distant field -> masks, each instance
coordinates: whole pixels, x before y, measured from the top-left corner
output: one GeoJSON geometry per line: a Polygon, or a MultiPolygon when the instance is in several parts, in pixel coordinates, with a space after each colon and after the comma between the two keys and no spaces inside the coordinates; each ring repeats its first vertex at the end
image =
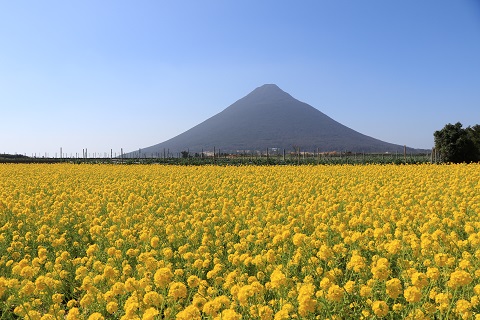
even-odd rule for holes
{"type": "Polygon", "coordinates": [[[436,157],[432,157],[432,153],[416,153],[412,154],[390,153],[325,153],[303,152],[296,154],[292,152],[283,154],[282,152],[274,152],[266,153],[265,151],[262,153],[258,152],[230,154],[198,154],[188,154],[185,158],[180,154],[169,154],[165,156],[151,154],[147,155],[126,157],[94,157],[90,158],[74,157],[31,157],[11,155],[6,157],[0,153],[0,163],[38,163],[42,164],[47,163],[87,163],[154,164],[193,165],[215,164],[222,165],[281,165],[344,164],[409,164],[438,163],[442,160],[436,157]]]}
{"type": "Polygon", "coordinates": [[[344,319],[349,318],[474,319],[480,312],[480,164],[461,165],[269,166],[163,166],[72,164],[0,164],[0,319],[133,319],[344,319]]]}

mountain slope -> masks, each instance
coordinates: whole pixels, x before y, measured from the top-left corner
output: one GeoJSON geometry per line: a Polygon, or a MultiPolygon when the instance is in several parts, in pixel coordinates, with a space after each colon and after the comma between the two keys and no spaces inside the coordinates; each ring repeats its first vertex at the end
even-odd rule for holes
{"type": "MultiPolygon", "coordinates": [[[[322,151],[383,152],[403,152],[403,146],[388,143],[365,135],[351,129],[339,123],[313,107],[297,100],[273,84],[266,84],[256,89],[217,114],[177,136],[166,141],[141,150],[142,155],[161,154],[167,149],[172,153],[177,153],[187,149],[191,152],[210,151],[215,147],[223,152],[235,152],[245,150],[264,150],[268,148],[277,148],[291,150],[296,146],[306,151],[313,151],[318,149],[322,151]]],[[[409,148],[409,152],[416,150],[409,148]]]]}

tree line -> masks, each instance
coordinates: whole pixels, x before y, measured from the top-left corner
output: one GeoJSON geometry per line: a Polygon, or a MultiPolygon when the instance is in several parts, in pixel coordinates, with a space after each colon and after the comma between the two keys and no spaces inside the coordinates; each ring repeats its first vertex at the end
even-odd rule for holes
{"type": "Polygon", "coordinates": [[[443,129],[434,132],[434,139],[435,147],[443,162],[460,163],[465,162],[467,163],[480,161],[480,125],[469,126],[464,129],[460,121],[455,124],[446,124],[443,129]]]}

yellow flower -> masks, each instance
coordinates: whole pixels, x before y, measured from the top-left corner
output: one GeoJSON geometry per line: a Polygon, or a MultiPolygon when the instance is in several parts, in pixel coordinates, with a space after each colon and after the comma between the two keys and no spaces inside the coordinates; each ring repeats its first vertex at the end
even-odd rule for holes
{"type": "Polygon", "coordinates": [[[372,289],[371,287],[366,285],[362,285],[360,288],[360,296],[363,297],[367,297],[371,295],[372,289]]]}
{"type": "Polygon", "coordinates": [[[437,293],[435,297],[435,301],[438,305],[437,309],[438,308],[441,311],[443,311],[449,308],[451,295],[446,293],[437,293]]]}
{"type": "Polygon", "coordinates": [[[222,311],[221,315],[221,319],[224,320],[238,320],[243,319],[241,318],[243,317],[234,310],[230,309],[226,309],[222,311]]]}
{"type": "Polygon", "coordinates": [[[438,268],[434,267],[428,267],[427,270],[426,274],[428,278],[434,280],[438,280],[439,276],[440,276],[440,272],[438,268]]]}
{"type": "Polygon", "coordinates": [[[20,276],[21,276],[27,279],[31,279],[36,273],[35,269],[30,266],[26,266],[22,268],[20,272],[20,276]]]}
{"type": "Polygon", "coordinates": [[[404,296],[407,302],[414,303],[420,301],[421,297],[421,292],[418,287],[412,286],[408,286],[404,291],[404,296]]]}
{"type": "Polygon", "coordinates": [[[116,282],[112,287],[112,292],[116,295],[120,295],[124,294],[126,290],[125,288],[125,284],[121,282],[116,282]]]}
{"type": "Polygon", "coordinates": [[[146,309],[142,317],[142,320],[151,320],[155,319],[155,315],[156,316],[160,313],[156,308],[152,307],[151,307],[147,309],[146,309]]]}
{"type": "Polygon", "coordinates": [[[164,248],[162,251],[164,256],[167,260],[172,258],[173,256],[173,252],[171,248],[164,248]]]}
{"type": "Polygon", "coordinates": [[[139,281],[132,277],[129,277],[125,282],[125,288],[128,292],[132,292],[139,289],[140,287],[139,281]]]}
{"type": "Polygon", "coordinates": [[[66,320],[76,320],[81,319],[80,314],[80,312],[78,308],[71,308],[68,312],[66,316],[66,320]]]}
{"type": "Polygon", "coordinates": [[[254,294],[255,293],[251,285],[246,285],[244,286],[243,286],[239,289],[237,294],[237,298],[240,303],[240,305],[245,306],[248,304],[248,300],[251,296],[252,298],[254,294]]]}
{"type": "Polygon", "coordinates": [[[373,275],[373,279],[376,279],[382,281],[387,279],[390,274],[389,263],[387,259],[385,258],[380,258],[375,262],[373,268],[372,266],[371,271],[373,275]]]}
{"type": "Polygon", "coordinates": [[[387,281],[386,282],[386,292],[388,296],[394,299],[395,299],[401,294],[403,290],[401,282],[398,278],[393,278],[387,281]]]}
{"type": "Polygon", "coordinates": [[[306,235],[302,233],[295,233],[292,239],[293,244],[296,246],[301,246],[304,242],[306,238],[306,235]]]}
{"type": "Polygon", "coordinates": [[[220,308],[220,306],[213,301],[209,301],[205,303],[202,309],[202,312],[209,316],[214,317],[216,316],[220,308]]]}
{"type": "Polygon", "coordinates": [[[396,239],[386,244],[385,247],[388,253],[393,255],[399,253],[402,248],[402,243],[400,240],[396,239]]]}
{"type": "Polygon", "coordinates": [[[344,291],[342,288],[335,284],[331,286],[330,286],[328,290],[326,298],[331,301],[336,302],[338,302],[343,299],[344,291]]]}
{"type": "Polygon", "coordinates": [[[272,288],[276,288],[278,289],[285,285],[287,280],[285,275],[281,270],[277,269],[275,269],[272,273],[270,277],[270,280],[272,288]]]}
{"type": "Polygon", "coordinates": [[[62,294],[57,293],[52,295],[52,300],[53,302],[58,304],[62,302],[63,300],[64,295],[62,294]]]}
{"type": "Polygon", "coordinates": [[[163,302],[163,296],[158,293],[154,291],[150,291],[145,294],[143,298],[143,302],[148,306],[160,306],[163,302]]]}
{"type": "Polygon", "coordinates": [[[104,320],[104,318],[101,313],[97,312],[96,312],[92,314],[88,317],[88,320],[104,320]]]}
{"type": "MultiPolygon", "coordinates": [[[[35,288],[35,286],[33,282],[29,281],[25,281],[22,288],[21,287],[20,293],[25,296],[29,296],[34,294],[35,288]]],[[[1,287],[0,289],[0,293],[3,293],[2,291],[4,291],[6,288],[2,290],[1,287]]],[[[1,297],[1,294],[0,295],[1,297]]]]}
{"type": "Polygon", "coordinates": [[[179,320],[199,320],[201,319],[201,315],[199,310],[194,306],[192,305],[190,305],[185,308],[185,309],[181,311],[176,315],[176,319],[179,320]]]}
{"type": "Polygon", "coordinates": [[[112,279],[116,277],[118,272],[118,271],[113,268],[112,266],[108,265],[106,265],[103,271],[103,277],[106,279],[112,279]]]}
{"type": "Polygon", "coordinates": [[[325,290],[326,290],[333,284],[331,280],[329,279],[331,278],[325,277],[320,281],[320,287],[325,290]]]}
{"type": "Polygon", "coordinates": [[[471,296],[470,303],[473,306],[471,307],[475,307],[479,305],[480,301],[480,297],[478,296],[473,296],[472,298],[471,296]]]}
{"type": "Polygon", "coordinates": [[[366,267],[365,258],[357,254],[353,254],[350,260],[347,264],[347,269],[353,270],[358,273],[359,272],[366,267]]]}
{"type": "Polygon", "coordinates": [[[437,265],[440,266],[445,266],[447,263],[449,258],[448,254],[442,253],[437,253],[439,254],[435,254],[434,259],[437,265]]]}
{"type": "Polygon", "coordinates": [[[476,284],[478,285],[475,285],[474,290],[475,294],[480,296],[480,284],[476,284]]]}
{"type": "Polygon", "coordinates": [[[345,282],[344,288],[347,293],[352,294],[355,288],[355,281],[349,280],[349,282],[348,280],[346,284],[345,282]]]}
{"type": "Polygon", "coordinates": [[[169,285],[174,275],[170,269],[170,268],[165,267],[157,270],[154,275],[154,284],[160,288],[164,288],[169,285]]]}
{"type": "Polygon", "coordinates": [[[470,284],[472,281],[472,276],[467,272],[463,270],[458,270],[456,271],[455,271],[450,274],[450,278],[447,284],[450,288],[455,289],[462,286],[470,284]]]}
{"type": "Polygon", "coordinates": [[[204,306],[207,301],[206,299],[199,294],[197,294],[199,293],[195,294],[192,301],[192,305],[196,307],[198,310],[202,310],[204,306]]]}
{"type": "Polygon", "coordinates": [[[389,307],[385,301],[376,301],[372,303],[372,310],[377,317],[382,318],[380,317],[384,317],[388,314],[389,310],[389,307]]]}
{"type": "Polygon", "coordinates": [[[188,286],[192,288],[198,287],[200,283],[201,280],[196,276],[194,275],[192,275],[188,277],[187,282],[188,286]]]}
{"type": "Polygon", "coordinates": [[[420,272],[416,272],[412,274],[411,278],[412,284],[420,289],[428,285],[428,279],[426,274],[420,272]]]}
{"type": "Polygon", "coordinates": [[[468,301],[464,299],[461,299],[456,302],[455,311],[462,319],[470,319],[472,315],[471,308],[472,307],[469,301],[468,301]]]}
{"type": "Polygon", "coordinates": [[[403,305],[399,303],[397,303],[393,305],[392,310],[396,312],[398,312],[402,310],[403,310],[403,305]]]}
{"type": "Polygon", "coordinates": [[[73,299],[71,301],[70,299],[67,303],[67,308],[71,309],[72,308],[77,305],[77,301],[73,299]]]}
{"type": "Polygon", "coordinates": [[[325,245],[321,245],[321,246],[316,256],[322,260],[326,261],[332,257],[333,256],[333,252],[331,248],[329,246],[325,245]]]}
{"type": "Polygon", "coordinates": [[[184,270],[182,269],[177,269],[174,271],[174,275],[177,276],[179,276],[180,277],[184,275],[184,270]]]}
{"type": "Polygon", "coordinates": [[[271,320],[273,317],[274,313],[272,309],[268,306],[260,306],[258,309],[258,315],[260,319],[261,320],[271,320]]]}
{"type": "Polygon", "coordinates": [[[174,282],[172,283],[171,283],[168,294],[168,296],[173,298],[177,300],[180,299],[186,298],[187,296],[187,289],[185,285],[183,283],[179,282],[174,282]]]}
{"type": "Polygon", "coordinates": [[[298,296],[297,298],[299,306],[298,309],[300,315],[304,317],[311,313],[314,313],[316,308],[317,300],[316,300],[312,298],[315,293],[315,286],[311,283],[307,283],[302,285],[298,291],[298,296]]]}
{"type": "Polygon", "coordinates": [[[406,320],[428,320],[429,318],[425,316],[425,313],[420,309],[418,308],[413,310],[407,315],[406,320]]]}
{"type": "Polygon", "coordinates": [[[92,256],[99,250],[99,246],[96,244],[92,244],[94,245],[90,245],[89,247],[86,251],[87,256],[92,256]]]}
{"type": "Polygon", "coordinates": [[[93,304],[95,300],[93,295],[90,293],[88,293],[84,295],[80,301],[80,306],[83,308],[87,308],[93,304]]]}
{"type": "Polygon", "coordinates": [[[153,237],[152,237],[150,241],[150,245],[154,248],[157,248],[159,245],[159,237],[155,236],[153,237]]]}
{"type": "Polygon", "coordinates": [[[118,311],[118,303],[114,301],[107,303],[106,308],[107,312],[111,314],[113,314],[118,311]]]}

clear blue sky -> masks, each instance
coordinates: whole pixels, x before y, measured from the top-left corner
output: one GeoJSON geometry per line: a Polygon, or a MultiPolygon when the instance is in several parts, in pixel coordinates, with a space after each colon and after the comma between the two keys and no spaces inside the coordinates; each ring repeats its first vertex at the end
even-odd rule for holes
{"type": "Polygon", "coordinates": [[[434,131],[449,123],[461,122],[466,126],[480,123],[480,0],[407,0],[225,1],[123,1],[119,0],[37,1],[0,1],[0,153],[53,154],[62,147],[65,154],[81,153],[83,148],[96,153],[137,150],[169,139],[219,112],[260,85],[273,82],[294,97],[313,106],[338,121],[360,132],[385,141],[418,148],[432,148],[434,131]]]}

